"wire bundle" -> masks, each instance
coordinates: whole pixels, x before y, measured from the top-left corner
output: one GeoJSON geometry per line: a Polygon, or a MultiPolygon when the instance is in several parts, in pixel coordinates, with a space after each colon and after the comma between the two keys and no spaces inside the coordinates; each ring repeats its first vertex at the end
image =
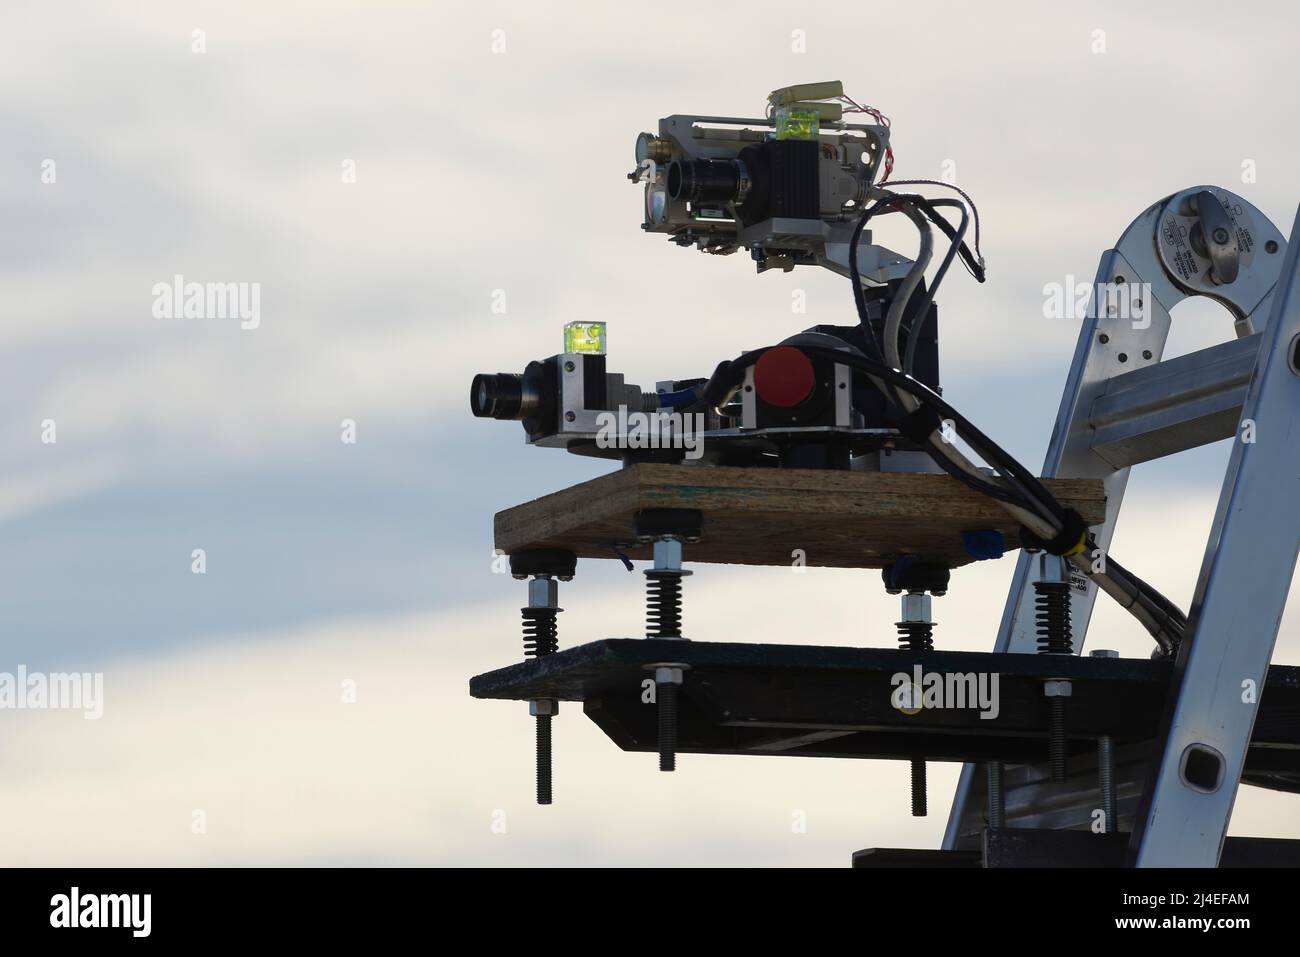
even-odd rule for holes
{"type": "MultiPolygon", "coordinates": [[[[1164,596],[1108,555],[1100,562],[1096,540],[1034,475],[937,394],[910,374],[923,321],[953,259],[959,257],[979,282],[985,281],[983,258],[964,243],[970,217],[963,202],[953,199],[932,199],[876,187],[877,201],[864,212],[852,234],[849,256],[850,275],[860,324],[875,355],[802,344],[799,348],[810,356],[845,364],[865,375],[910,424],[909,436],[917,439],[942,469],[970,487],[998,501],[1026,530],[1025,540],[1066,556],[1073,566],[1087,576],[1140,621],[1166,655],[1174,654],[1186,630],[1186,616],[1164,596]],[[919,229],[921,250],[894,295],[882,329],[883,342],[878,340],[868,315],[857,255],[861,234],[874,215],[897,212],[904,215],[919,229]],[[951,241],[903,342],[903,317],[933,257],[933,224],[951,241]],[[982,469],[965,456],[942,427],[946,423],[991,469],[982,469]],[[960,208],[962,221],[955,228],[938,210],[950,207],[960,208]]],[[[747,369],[767,350],[758,348],[720,365],[700,391],[702,403],[718,411],[738,388],[747,369]]]]}

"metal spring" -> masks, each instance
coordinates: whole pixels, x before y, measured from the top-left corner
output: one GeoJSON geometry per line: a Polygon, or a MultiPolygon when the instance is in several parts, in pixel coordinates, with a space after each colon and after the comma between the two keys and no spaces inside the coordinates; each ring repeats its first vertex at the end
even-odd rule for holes
{"type": "Polygon", "coordinates": [[[556,618],[558,609],[542,607],[526,607],[521,610],[523,618],[523,633],[525,653],[526,657],[538,657],[551,654],[558,650],[558,627],[556,618]]]}
{"type": "Polygon", "coordinates": [[[1071,654],[1073,649],[1071,619],[1070,586],[1063,582],[1041,582],[1034,582],[1038,654],[1071,654]]]}
{"type": "Polygon", "coordinates": [[[896,626],[899,632],[899,641],[901,646],[907,650],[918,651],[928,651],[933,649],[933,624],[928,622],[897,622],[896,626]]]}
{"type": "Polygon", "coordinates": [[[647,638],[681,638],[682,581],[680,571],[647,571],[647,621],[646,628],[647,638]]]}

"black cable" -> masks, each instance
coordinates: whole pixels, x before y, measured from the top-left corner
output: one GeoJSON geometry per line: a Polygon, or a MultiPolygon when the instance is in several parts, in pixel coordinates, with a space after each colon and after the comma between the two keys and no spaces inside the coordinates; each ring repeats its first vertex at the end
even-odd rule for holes
{"type": "Polygon", "coordinates": [[[1024,498],[1014,491],[987,481],[980,480],[941,455],[931,455],[932,460],[949,475],[976,491],[991,498],[1027,509],[1032,507],[1024,498]]]}
{"type": "MultiPolygon", "coordinates": [[[[856,257],[857,242],[867,222],[883,206],[906,201],[911,201],[914,197],[891,195],[879,201],[866,211],[855,228],[850,244],[850,276],[860,323],[870,336],[872,345],[882,361],[863,371],[901,386],[919,400],[946,411],[949,418],[964,423],[971,435],[964,436],[981,457],[1000,472],[1006,481],[1022,493],[1028,510],[1040,512],[1045,508],[1057,524],[1061,523],[1063,511],[1034,475],[1027,470],[930,390],[908,376],[904,376],[883,363],[883,353],[867,314],[856,257]],[[914,391],[917,387],[926,389],[923,395],[914,391]],[[1034,506],[1035,499],[1041,504],[1034,506]]],[[[841,362],[844,353],[835,352],[831,358],[841,362]]],[[[956,231],[944,220],[954,239],[956,231]]],[[[924,197],[915,197],[928,205],[924,197]]],[[[745,355],[756,357],[756,353],[752,352],[745,355]]],[[[894,398],[886,395],[891,404],[894,398]]]]}
{"type": "MultiPolygon", "coordinates": [[[[930,201],[931,207],[944,206],[955,206],[961,211],[962,219],[955,236],[951,239],[948,251],[935,274],[932,284],[927,288],[925,297],[918,308],[913,311],[913,317],[909,326],[903,358],[903,371],[909,374],[913,372],[915,351],[929,311],[939,288],[962,242],[969,223],[969,216],[965,205],[958,200],[942,199],[930,201]]],[[[943,218],[932,208],[928,214],[932,221],[943,218]]]]}
{"type": "MultiPolygon", "coordinates": [[[[971,435],[963,436],[986,462],[995,467],[1007,482],[1017,488],[1028,502],[1027,510],[1047,513],[1059,526],[1063,515],[1061,507],[1032,474],[952,408],[927,388],[924,395],[917,394],[909,385],[920,385],[908,376],[903,384],[891,378],[896,372],[883,363],[883,352],[867,315],[856,254],[858,243],[867,221],[884,207],[908,201],[927,211],[942,231],[969,255],[969,250],[958,240],[955,229],[934,207],[931,201],[919,195],[890,193],[866,210],[855,227],[850,244],[850,277],[860,322],[882,362],[873,375],[901,385],[921,401],[930,401],[931,405],[945,408],[950,418],[964,423],[971,435]],[[880,370],[888,370],[889,376],[880,370]]],[[[983,269],[976,263],[977,279],[983,280],[983,269]]]]}
{"type": "MultiPolygon", "coordinates": [[[[982,458],[997,470],[1001,477],[1021,493],[1027,510],[1041,514],[1060,525],[1063,521],[1064,509],[1034,475],[977,428],[968,419],[926,386],[914,378],[868,358],[837,350],[813,346],[799,346],[807,354],[848,365],[903,389],[923,404],[939,412],[942,418],[952,420],[957,427],[956,431],[982,458]]],[[[933,453],[932,458],[948,461],[944,456],[933,453]]]]}
{"type": "MultiPolygon", "coordinates": [[[[865,338],[871,345],[877,356],[884,358],[883,349],[866,314],[865,299],[857,257],[861,236],[868,221],[883,208],[907,201],[917,206],[949,239],[952,244],[937,272],[924,306],[926,312],[952,260],[954,252],[960,254],[968,272],[981,283],[985,281],[984,269],[976,260],[963,238],[968,222],[965,206],[956,200],[949,199],[931,200],[915,194],[901,194],[889,193],[865,211],[856,224],[850,240],[849,262],[850,278],[860,322],[865,328],[865,338]],[[962,223],[960,229],[954,229],[950,222],[937,211],[935,205],[956,206],[962,210],[962,223]]],[[[910,345],[904,363],[904,369],[909,371],[916,346],[910,345]]],[[[909,341],[919,337],[919,328],[916,337],[909,336],[909,341]]],[[[924,312],[917,312],[919,316],[924,320],[924,312]]]]}
{"type": "MultiPolygon", "coordinates": [[[[1128,579],[1156,610],[1160,612],[1175,626],[1178,638],[1183,638],[1187,624],[1187,618],[1180,608],[1155,588],[1129,570],[1107,553],[1104,557],[1107,572],[1116,572],[1120,576],[1128,579]]],[[[1088,546],[1090,555],[1096,547],[1096,541],[1089,535],[1088,546]]]]}
{"type": "Polygon", "coordinates": [[[931,185],[953,190],[962,196],[971,209],[974,218],[975,230],[974,242],[976,251],[982,259],[981,242],[981,228],[979,211],[972,197],[953,183],[930,179],[891,180],[890,185],[931,185]]]}
{"type": "MultiPolygon", "coordinates": [[[[801,345],[800,349],[810,356],[844,364],[896,386],[959,426],[959,433],[984,460],[996,468],[999,474],[1012,488],[1004,488],[992,482],[980,480],[932,449],[926,449],[943,470],[968,486],[997,500],[1039,513],[1045,508],[1059,524],[1063,523],[1064,509],[1052,493],[1031,473],[934,392],[913,378],[861,354],[817,346],[801,345]]],[[[1155,611],[1165,618],[1160,627],[1177,642],[1183,638],[1187,617],[1161,593],[1127,569],[1108,554],[1106,559],[1109,569],[1115,573],[1114,581],[1127,580],[1135,600],[1145,600],[1148,611],[1155,611]]],[[[701,397],[717,396],[719,401],[735,389],[743,379],[744,370],[766,352],[765,348],[750,351],[731,361],[722,363],[701,389],[701,397]]],[[[1095,548],[1095,541],[1090,535],[1086,544],[1090,551],[1095,548]]]]}
{"type": "MultiPolygon", "coordinates": [[[[956,231],[950,222],[935,210],[935,204],[947,205],[959,202],[954,200],[933,200],[920,196],[915,196],[916,203],[933,223],[951,240],[956,240],[956,231]]],[[[986,281],[986,271],[964,240],[958,243],[958,250],[967,269],[980,284],[986,281]]]]}
{"type": "MultiPolygon", "coordinates": [[[[848,365],[900,388],[954,423],[956,430],[978,455],[996,469],[1003,481],[1019,494],[1019,498],[1008,498],[1005,491],[994,483],[985,483],[1003,493],[991,496],[1015,504],[1060,526],[1064,524],[1064,509],[1040,480],[936,393],[915,379],[865,356],[818,346],[800,345],[800,349],[810,356],[848,365]]],[[[702,390],[706,397],[722,388],[734,389],[743,378],[743,370],[754,363],[766,349],[749,351],[731,362],[722,364],[702,390]],[[726,383],[714,382],[721,372],[726,374],[726,383]]],[[[951,462],[945,457],[927,448],[933,458],[947,471],[951,462]]],[[[987,493],[990,489],[980,488],[987,493]]]]}
{"type": "Polygon", "coordinates": [[[896,201],[892,196],[879,201],[865,211],[857,223],[851,236],[849,252],[850,277],[859,320],[865,331],[864,339],[869,340],[877,355],[883,360],[884,355],[874,329],[867,316],[865,298],[858,266],[857,253],[862,233],[868,221],[880,208],[896,201]]]}
{"type": "MultiPolygon", "coordinates": [[[[1019,497],[992,482],[983,482],[962,471],[963,481],[993,497],[1041,514],[1044,506],[1054,509],[1053,516],[1059,525],[1064,511],[1040,482],[936,393],[915,379],[863,355],[819,346],[799,345],[800,350],[810,356],[844,364],[886,381],[910,394],[924,405],[931,407],[943,418],[952,420],[962,436],[981,457],[994,466],[1019,497]]],[[[721,364],[701,390],[702,402],[716,407],[742,382],[744,370],[755,363],[767,348],[746,352],[732,361],[721,364]]],[[[945,471],[958,467],[941,455],[931,454],[945,471]]]]}

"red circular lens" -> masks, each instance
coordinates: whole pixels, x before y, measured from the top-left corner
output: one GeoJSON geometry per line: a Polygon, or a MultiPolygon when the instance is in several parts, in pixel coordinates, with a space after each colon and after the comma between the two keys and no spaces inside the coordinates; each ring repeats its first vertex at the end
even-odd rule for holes
{"type": "Polygon", "coordinates": [[[777,346],[767,351],[757,360],[754,370],[754,385],[758,395],[764,402],[777,407],[788,408],[798,405],[806,400],[812,392],[815,384],[815,374],[811,360],[798,348],[787,346],[777,346]]]}

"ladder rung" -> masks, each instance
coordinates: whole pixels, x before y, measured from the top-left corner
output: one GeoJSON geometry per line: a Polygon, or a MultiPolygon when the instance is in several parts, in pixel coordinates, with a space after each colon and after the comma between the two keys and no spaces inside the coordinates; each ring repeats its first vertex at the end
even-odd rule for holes
{"type": "Polygon", "coordinates": [[[1094,431],[1092,449],[1118,469],[1200,446],[1232,436],[1236,430],[1242,405],[1256,362],[1260,341],[1259,333],[1162,362],[1112,378],[1094,402],[1088,420],[1094,431]]]}

